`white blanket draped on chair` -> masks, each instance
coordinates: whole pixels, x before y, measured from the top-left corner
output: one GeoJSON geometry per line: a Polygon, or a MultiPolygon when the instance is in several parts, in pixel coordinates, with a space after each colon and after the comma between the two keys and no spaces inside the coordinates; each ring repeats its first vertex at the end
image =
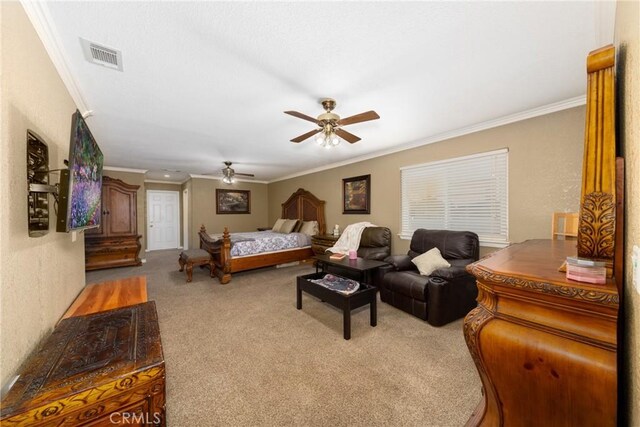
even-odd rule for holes
{"type": "Polygon", "coordinates": [[[326,249],[326,252],[348,254],[350,250],[357,250],[359,248],[361,236],[363,231],[366,227],[375,227],[377,226],[369,222],[359,222],[347,226],[333,247],[326,249]]]}

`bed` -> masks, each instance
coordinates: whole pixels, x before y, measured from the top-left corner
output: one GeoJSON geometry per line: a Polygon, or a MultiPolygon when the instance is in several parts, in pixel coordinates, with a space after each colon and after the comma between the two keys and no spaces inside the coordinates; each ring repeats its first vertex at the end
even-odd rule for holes
{"type": "MultiPolygon", "coordinates": [[[[228,283],[231,279],[233,273],[253,269],[304,260],[314,256],[309,238],[305,245],[304,238],[293,232],[291,236],[267,231],[263,231],[256,233],[230,233],[226,226],[221,236],[210,236],[203,224],[199,233],[201,248],[207,250],[212,256],[214,260],[214,273],[222,284],[228,283]],[[275,240],[285,241],[283,250],[273,250],[275,240]],[[261,253],[253,252],[258,247],[261,253]],[[298,240],[298,246],[294,245],[294,240],[298,240]]],[[[310,192],[300,188],[289,197],[282,205],[281,219],[294,219],[302,221],[317,221],[319,233],[324,234],[326,230],[324,206],[326,201],[320,200],[310,192]]]]}

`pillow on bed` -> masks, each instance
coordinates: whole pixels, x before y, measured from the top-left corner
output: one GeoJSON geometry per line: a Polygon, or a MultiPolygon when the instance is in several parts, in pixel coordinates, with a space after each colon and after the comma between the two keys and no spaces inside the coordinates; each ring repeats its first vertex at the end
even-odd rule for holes
{"type": "Polygon", "coordinates": [[[281,228],[285,221],[285,219],[277,219],[277,220],[273,227],[272,226],[272,231],[277,232],[279,232],[280,228],[281,228]]]}
{"type": "Polygon", "coordinates": [[[316,221],[303,221],[301,226],[299,232],[310,236],[317,235],[319,232],[318,222],[316,221]]]}
{"type": "Polygon", "coordinates": [[[295,220],[284,220],[284,222],[278,231],[281,233],[283,233],[287,234],[292,232],[296,226],[298,222],[298,220],[293,219],[295,220]]]}

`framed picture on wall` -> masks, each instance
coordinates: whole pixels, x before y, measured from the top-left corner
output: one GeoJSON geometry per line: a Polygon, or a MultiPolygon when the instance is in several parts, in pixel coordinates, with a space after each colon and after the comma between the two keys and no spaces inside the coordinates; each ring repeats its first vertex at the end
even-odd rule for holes
{"type": "Polygon", "coordinates": [[[343,179],[343,214],[370,214],[370,174],[361,176],[343,179]]]}
{"type": "Polygon", "coordinates": [[[250,190],[238,190],[216,189],[216,214],[250,214],[250,190]]]}

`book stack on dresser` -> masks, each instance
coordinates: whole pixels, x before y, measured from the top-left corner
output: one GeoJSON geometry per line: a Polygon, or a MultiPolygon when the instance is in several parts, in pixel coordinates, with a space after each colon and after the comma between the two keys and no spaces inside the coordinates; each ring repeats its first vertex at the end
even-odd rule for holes
{"type": "Polygon", "coordinates": [[[605,262],[583,258],[575,257],[567,257],[566,264],[566,275],[567,279],[581,282],[597,284],[602,284],[606,283],[607,273],[605,262]]]}

